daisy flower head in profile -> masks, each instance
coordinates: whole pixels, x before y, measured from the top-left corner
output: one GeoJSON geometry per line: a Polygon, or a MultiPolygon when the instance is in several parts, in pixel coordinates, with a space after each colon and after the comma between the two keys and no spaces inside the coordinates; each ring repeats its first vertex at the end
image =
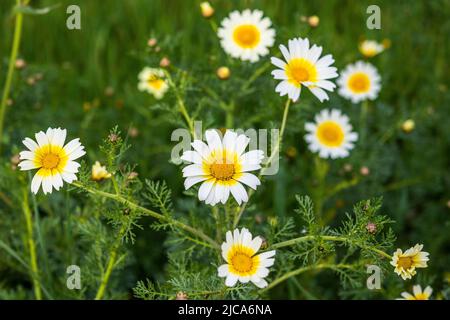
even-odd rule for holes
{"type": "Polygon", "coordinates": [[[329,99],[325,90],[332,92],[336,86],[334,83],[328,80],[338,76],[336,67],[332,67],[334,60],[331,54],[320,57],[322,53],[322,48],[314,44],[311,47],[308,39],[296,38],[288,41],[288,47],[281,45],[279,46],[285,61],[275,57],[271,58],[271,63],[280,69],[272,70],[273,78],[281,81],[274,90],[282,96],[286,95],[295,102],[300,96],[302,86],[306,87],[322,102],[329,99]]]}
{"type": "Polygon", "coordinates": [[[352,131],[352,127],[347,116],[342,114],[340,110],[332,109],[331,110],[325,109],[315,116],[315,122],[309,122],[305,124],[305,129],[307,132],[304,139],[307,141],[309,149],[314,153],[318,153],[321,158],[330,158],[334,159],[347,157],[349,155],[349,151],[354,148],[354,145],[358,138],[358,134],[352,131]]]}
{"type": "Polygon", "coordinates": [[[265,252],[260,254],[256,254],[262,245],[262,240],[259,236],[252,239],[252,235],[245,227],[240,230],[236,228],[233,232],[229,231],[226,234],[226,241],[221,245],[222,252],[222,256],[226,262],[218,268],[218,276],[226,278],[225,282],[226,286],[231,287],[235,285],[238,281],[244,283],[253,282],[258,288],[265,288],[268,284],[264,278],[269,274],[269,269],[274,263],[275,250],[265,252]]]}
{"type": "Polygon", "coordinates": [[[139,82],[138,85],[138,90],[147,92],[152,95],[157,99],[162,99],[169,87],[169,86],[165,78],[164,70],[156,68],[145,67],[139,74],[138,77],[139,82]]]}
{"type": "Polygon", "coordinates": [[[339,90],[339,94],[345,98],[352,101],[355,104],[367,99],[372,100],[376,99],[381,88],[381,78],[376,68],[372,64],[360,61],[356,62],[356,63],[348,65],[341,74],[338,80],[339,90]]]}
{"type": "Polygon", "coordinates": [[[268,17],[263,17],[263,12],[259,10],[252,10],[247,9],[242,12],[234,11],[222,21],[218,33],[221,45],[225,52],[233,57],[246,61],[255,62],[269,53],[269,48],[273,46],[275,39],[275,30],[271,28],[272,22],[268,17]]]}
{"type": "Polygon", "coordinates": [[[395,267],[395,273],[402,277],[403,280],[410,279],[416,274],[416,268],[427,268],[427,261],[429,261],[428,252],[422,251],[424,245],[418,244],[414,245],[416,246],[410,248],[404,252],[399,248],[393,255],[390,264],[395,267]]]}
{"type": "Polygon", "coordinates": [[[360,43],[358,48],[362,55],[366,57],[367,58],[371,58],[379,54],[385,50],[385,46],[383,44],[373,40],[365,40],[360,43]]]}
{"type": "Polygon", "coordinates": [[[402,298],[398,298],[397,300],[429,300],[431,295],[433,291],[431,287],[427,286],[422,292],[422,287],[419,285],[414,285],[413,288],[413,294],[411,294],[407,292],[402,292],[401,294],[402,298]]]}
{"type": "Polygon", "coordinates": [[[35,195],[39,191],[41,184],[44,194],[51,193],[53,188],[58,191],[63,186],[63,182],[71,183],[77,179],[76,174],[80,166],[75,160],[85,155],[84,147],[80,143],[78,138],[72,140],[64,146],[67,132],[66,129],[56,128],[48,128],[46,132],[41,131],[35,134],[36,141],[29,138],[24,138],[23,143],[29,150],[20,152],[20,160],[19,167],[23,170],[27,170],[38,169],[31,182],[31,190],[35,195]]]}
{"type": "Polygon", "coordinates": [[[191,163],[183,169],[183,175],[186,179],[184,184],[185,190],[202,181],[202,183],[198,191],[198,197],[200,201],[205,201],[206,204],[215,205],[220,202],[225,204],[231,194],[239,205],[243,202],[248,202],[248,195],[246,190],[243,185],[244,184],[255,190],[260,183],[259,179],[253,174],[248,171],[261,170],[261,163],[264,156],[264,152],[260,150],[253,150],[248,152],[244,152],[250,140],[245,134],[238,134],[230,130],[226,131],[222,139],[217,130],[207,130],[205,133],[207,144],[200,140],[195,140],[191,144],[194,150],[184,152],[181,159],[191,163]]]}

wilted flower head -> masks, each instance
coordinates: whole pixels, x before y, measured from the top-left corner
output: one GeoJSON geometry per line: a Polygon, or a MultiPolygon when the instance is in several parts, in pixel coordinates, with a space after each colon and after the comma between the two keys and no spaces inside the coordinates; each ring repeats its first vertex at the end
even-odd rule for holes
{"type": "Polygon", "coordinates": [[[379,54],[385,50],[385,46],[384,45],[373,40],[363,40],[359,45],[359,50],[365,57],[370,58],[375,56],[379,54]]]}
{"type": "Polygon", "coordinates": [[[111,177],[111,175],[106,169],[106,167],[101,165],[99,161],[96,161],[92,168],[91,176],[92,180],[97,181],[104,180],[102,179],[107,179],[111,177]]]}

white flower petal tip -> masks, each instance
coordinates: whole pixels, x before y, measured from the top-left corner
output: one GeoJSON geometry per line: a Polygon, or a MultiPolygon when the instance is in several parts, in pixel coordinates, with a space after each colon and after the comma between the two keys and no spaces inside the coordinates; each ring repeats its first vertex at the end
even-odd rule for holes
{"type": "Polygon", "coordinates": [[[228,129],[222,138],[217,130],[207,130],[205,134],[207,144],[199,140],[195,140],[192,144],[193,150],[189,150],[184,152],[181,159],[191,163],[182,169],[183,177],[185,177],[184,188],[188,189],[194,185],[201,182],[198,192],[198,196],[199,200],[213,206],[220,203],[224,204],[228,201],[230,193],[239,205],[248,201],[248,194],[243,185],[244,184],[255,190],[260,184],[259,179],[249,171],[256,171],[261,169],[261,163],[264,157],[264,152],[261,150],[252,150],[244,153],[251,139],[242,134],[238,134],[228,129]]]}
{"type": "Polygon", "coordinates": [[[355,144],[358,139],[358,134],[352,131],[352,127],[347,116],[342,114],[338,109],[324,109],[315,118],[315,122],[309,122],[305,124],[305,129],[307,133],[304,138],[308,144],[309,149],[314,153],[318,153],[320,158],[330,158],[332,159],[348,157],[355,144]]]}
{"type": "Polygon", "coordinates": [[[239,282],[244,283],[252,282],[256,286],[260,288],[265,288],[268,284],[265,279],[269,273],[269,269],[274,263],[275,250],[257,254],[262,244],[262,239],[258,237],[253,238],[251,233],[245,228],[240,229],[235,229],[233,232],[229,231],[226,234],[226,241],[221,245],[222,256],[226,263],[218,267],[218,276],[225,278],[225,285],[231,287],[235,285],[239,282]]]}
{"type": "Polygon", "coordinates": [[[268,55],[270,46],[271,48],[275,41],[275,31],[271,26],[271,20],[263,15],[262,11],[258,10],[251,11],[247,9],[242,12],[234,11],[227,17],[221,21],[221,25],[218,30],[218,35],[222,47],[226,53],[233,57],[243,61],[256,62],[263,56],[268,55]]]}
{"type": "Polygon", "coordinates": [[[57,192],[62,187],[64,182],[71,183],[77,179],[76,174],[80,165],[75,160],[85,155],[84,148],[79,141],[79,139],[75,139],[64,145],[67,132],[65,129],[57,128],[48,128],[45,134],[43,131],[36,133],[36,141],[29,138],[24,138],[23,143],[29,150],[20,152],[20,158],[21,162],[18,165],[21,170],[27,170],[38,169],[31,182],[31,191],[36,195],[41,187],[44,194],[51,194],[54,188],[57,192]]]}
{"type": "Polygon", "coordinates": [[[329,80],[338,76],[336,68],[331,66],[335,62],[331,55],[327,55],[321,58],[322,48],[315,45],[310,46],[308,39],[295,38],[288,41],[288,47],[281,45],[279,47],[285,61],[275,57],[271,57],[271,61],[278,69],[273,70],[271,74],[277,80],[281,80],[274,90],[282,96],[287,95],[294,102],[298,101],[303,86],[307,87],[311,92],[315,96],[322,102],[329,99],[326,91],[333,92],[336,86],[329,80]]]}

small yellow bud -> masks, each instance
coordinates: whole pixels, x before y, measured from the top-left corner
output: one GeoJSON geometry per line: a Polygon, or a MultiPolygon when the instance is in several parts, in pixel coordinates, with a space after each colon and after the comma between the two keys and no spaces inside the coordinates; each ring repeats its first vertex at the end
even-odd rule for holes
{"type": "Polygon", "coordinates": [[[200,5],[202,16],[206,18],[210,18],[214,13],[214,9],[213,8],[210,4],[209,2],[205,1],[206,2],[202,2],[200,5]]]}
{"type": "Polygon", "coordinates": [[[111,174],[107,171],[105,166],[101,166],[100,162],[96,161],[94,165],[92,167],[92,180],[97,181],[104,180],[102,179],[107,179],[111,177],[111,174]]]}
{"type": "Polygon", "coordinates": [[[402,123],[402,129],[405,133],[409,133],[413,131],[415,127],[415,123],[414,120],[410,119],[409,119],[402,123]]]}
{"type": "Polygon", "coordinates": [[[312,27],[317,27],[319,24],[320,20],[318,16],[317,15],[313,15],[313,16],[308,17],[308,24],[312,27]]]}
{"type": "Polygon", "coordinates": [[[291,146],[287,149],[286,153],[289,158],[294,158],[297,156],[297,152],[298,153],[296,148],[292,146],[291,146]]]}
{"type": "Polygon", "coordinates": [[[382,44],[385,49],[389,48],[391,45],[391,40],[386,38],[387,39],[383,39],[382,44]]]}
{"type": "Polygon", "coordinates": [[[229,68],[224,66],[219,68],[218,68],[216,73],[219,79],[224,80],[228,79],[229,78],[231,73],[229,68]]]}

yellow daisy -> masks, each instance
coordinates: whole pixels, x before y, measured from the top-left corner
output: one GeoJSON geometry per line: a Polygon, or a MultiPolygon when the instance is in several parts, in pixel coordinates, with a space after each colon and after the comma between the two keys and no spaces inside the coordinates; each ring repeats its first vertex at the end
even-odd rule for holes
{"type": "Polygon", "coordinates": [[[260,163],[264,157],[264,152],[260,150],[254,150],[244,153],[250,139],[243,134],[239,135],[231,130],[226,131],[222,140],[217,130],[207,130],[205,133],[207,144],[200,140],[196,140],[191,144],[195,151],[185,151],[180,159],[193,163],[183,168],[183,175],[186,179],[184,184],[186,189],[200,182],[202,182],[198,192],[199,201],[203,201],[207,204],[215,205],[220,202],[225,204],[231,193],[239,205],[243,202],[248,202],[248,195],[242,183],[256,190],[260,183],[259,178],[248,172],[261,169],[260,163]]]}
{"type": "Polygon", "coordinates": [[[274,250],[266,252],[256,255],[261,246],[262,240],[259,236],[252,239],[252,235],[245,227],[240,230],[235,229],[233,233],[229,230],[226,234],[226,241],[222,245],[222,256],[227,263],[222,265],[218,269],[218,273],[219,277],[226,277],[225,284],[230,287],[234,286],[238,281],[244,283],[253,282],[258,288],[264,288],[269,284],[264,279],[269,273],[269,267],[273,265],[275,260],[274,258],[276,251],[274,250]]]}
{"type": "Polygon", "coordinates": [[[397,249],[392,256],[391,265],[395,267],[395,273],[396,273],[404,279],[402,280],[411,279],[416,273],[416,268],[426,268],[429,254],[428,252],[422,251],[423,245],[416,244],[415,246],[410,248],[403,253],[401,249],[397,249]]]}
{"type": "Polygon", "coordinates": [[[31,191],[36,194],[42,183],[43,194],[51,193],[53,188],[57,190],[63,186],[63,181],[70,183],[78,179],[75,175],[78,171],[80,164],[74,161],[85,154],[84,148],[77,138],[64,145],[66,137],[66,129],[56,128],[57,129],[49,128],[46,132],[40,131],[35,136],[37,143],[33,140],[29,138],[24,139],[23,143],[29,150],[20,152],[20,157],[21,161],[18,166],[23,170],[39,169],[32,179],[31,187],[31,191]]]}
{"type": "Polygon", "coordinates": [[[433,291],[431,287],[427,286],[423,292],[422,289],[420,285],[416,285],[414,286],[413,287],[413,294],[406,292],[400,293],[403,298],[399,298],[396,300],[429,300],[430,297],[433,291]]]}
{"type": "Polygon", "coordinates": [[[139,73],[138,77],[139,81],[138,86],[139,91],[145,91],[153,95],[157,99],[161,99],[169,88],[167,81],[165,79],[165,75],[162,69],[159,69],[146,67],[139,73]]]}

